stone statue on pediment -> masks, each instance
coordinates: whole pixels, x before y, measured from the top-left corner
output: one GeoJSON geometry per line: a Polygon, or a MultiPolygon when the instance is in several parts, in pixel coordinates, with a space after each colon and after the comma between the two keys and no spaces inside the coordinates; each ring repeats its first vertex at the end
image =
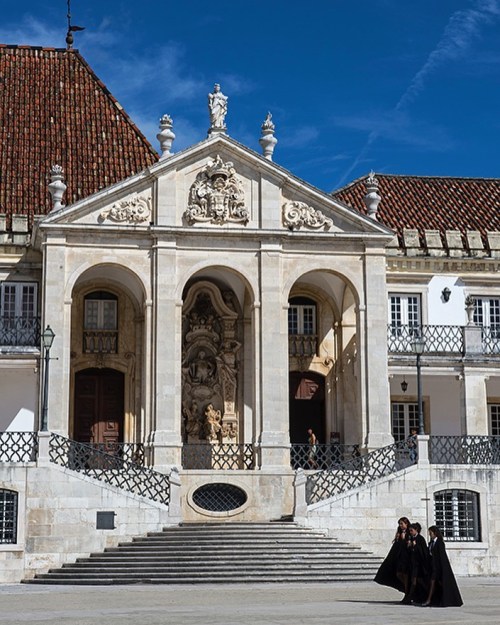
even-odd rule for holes
{"type": "Polygon", "coordinates": [[[222,132],[226,130],[225,123],[225,117],[227,113],[227,105],[228,97],[223,94],[220,89],[220,85],[215,83],[213,92],[208,95],[208,104],[211,126],[209,132],[216,131],[222,132]]]}

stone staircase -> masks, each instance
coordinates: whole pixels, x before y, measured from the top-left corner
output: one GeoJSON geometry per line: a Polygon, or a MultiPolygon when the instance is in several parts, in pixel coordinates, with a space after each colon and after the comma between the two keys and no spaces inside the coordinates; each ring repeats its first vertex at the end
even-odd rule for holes
{"type": "Polygon", "coordinates": [[[184,524],[145,536],[78,560],[25,581],[29,583],[46,584],[130,584],[135,583],[164,584],[282,582],[316,582],[359,581],[372,580],[382,560],[357,547],[326,537],[324,533],[289,522],[271,522],[267,523],[230,523],[184,524]]]}

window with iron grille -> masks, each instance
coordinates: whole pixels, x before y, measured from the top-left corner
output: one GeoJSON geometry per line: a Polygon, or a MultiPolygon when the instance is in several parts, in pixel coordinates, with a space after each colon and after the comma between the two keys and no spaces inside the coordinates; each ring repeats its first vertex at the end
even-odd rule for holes
{"type": "Polygon", "coordinates": [[[500,404],[489,404],[488,407],[489,416],[490,434],[492,436],[500,436],[500,404]]]}
{"type": "Polygon", "coordinates": [[[418,403],[400,402],[394,402],[391,404],[392,424],[392,432],[395,442],[399,442],[404,440],[410,436],[412,429],[418,429],[419,422],[418,415],[418,403]]]}
{"type": "Polygon", "coordinates": [[[435,519],[435,523],[441,530],[445,539],[449,541],[472,541],[477,542],[481,541],[479,509],[479,494],[475,491],[456,489],[438,491],[434,495],[435,519]]]}
{"type": "Polygon", "coordinates": [[[18,498],[18,494],[17,492],[5,489],[0,489],[0,543],[7,544],[15,544],[17,540],[17,520],[18,498]]]}

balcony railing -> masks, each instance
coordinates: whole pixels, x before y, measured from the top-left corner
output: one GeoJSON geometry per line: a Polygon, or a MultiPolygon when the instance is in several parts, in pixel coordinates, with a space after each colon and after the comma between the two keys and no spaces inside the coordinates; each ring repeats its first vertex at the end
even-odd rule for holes
{"type": "Polygon", "coordinates": [[[430,440],[429,459],[431,463],[436,464],[500,464],[500,436],[478,436],[432,436],[430,440]]]}
{"type": "Polygon", "coordinates": [[[38,450],[38,434],[35,432],[12,432],[4,431],[0,433],[0,462],[10,463],[31,462],[36,461],[38,450]]]}
{"type": "Polygon", "coordinates": [[[19,316],[17,317],[5,316],[0,318],[0,346],[5,347],[40,347],[40,317],[25,317],[19,316]]]}
{"type": "Polygon", "coordinates": [[[299,357],[303,356],[308,357],[314,357],[317,353],[317,335],[311,335],[299,334],[297,335],[289,335],[289,356],[294,357],[299,357]]]}
{"type": "Polygon", "coordinates": [[[118,333],[117,331],[105,330],[85,330],[83,337],[83,349],[84,353],[117,353],[118,333]]]}
{"type": "Polygon", "coordinates": [[[410,325],[393,325],[389,324],[387,336],[388,338],[388,351],[392,353],[412,353],[412,343],[416,337],[421,336],[425,341],[425,353],[457,353],[462,354],[464,350],[463,328],[461,326],[429,325],[416,326],[410,325]]]}

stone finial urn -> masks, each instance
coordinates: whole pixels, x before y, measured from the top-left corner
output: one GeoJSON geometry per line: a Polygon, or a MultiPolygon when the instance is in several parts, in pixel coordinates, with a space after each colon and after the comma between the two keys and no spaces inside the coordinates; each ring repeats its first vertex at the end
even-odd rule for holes
{"type": "Polygon", "coordinates": [[[475,325],[474,316],[476,301],[470,294],[465,299],[465,308],[467,316],[467,325],[472,326],[470,325],[475,325]]]}
{"type": "Polygon", "coordinates": [[[378,192],[379,187],[379,183],[372,170],[366,180],[366,188],[367,194],[365,195],[364,202],[368,212],[369,217],[375,220],[377,219],[377,214],[378,206],[382,198],[381,197],[378,192]]]}
{"type": "Polygon", "coordinates": [[[173,122],[172,118],[168,114],[164,114],[160,120],[160,126],[159,124],[160,131],[157,135],[157,138],[160,143],[161,153],[160,160],[168,157],[172,155],[171,148],[172,144],[175,139],[175,135],[172,130],[173,122]]]}
{"type": "Polygon", "coordinates": [[[262,135],[259,142],[263,150],[263,154],[266,159],[272,160],[274,150],[276,145],[278,141],[274,134],[275,130],[275,126],[272,120],[272,114],[268,112],[267,116],[261,127],[262,135]]]}
{"type": "Polygon", "coordinates": [[[62,203],[62,198],[67,188],[66,184],[63,181],[63,168],[59,165],[53,165],[51,169],[51,181],[48,186],[49,191],[52,197],[53,206],[51,212],[56,211],[64,207],[62,203]]]}

